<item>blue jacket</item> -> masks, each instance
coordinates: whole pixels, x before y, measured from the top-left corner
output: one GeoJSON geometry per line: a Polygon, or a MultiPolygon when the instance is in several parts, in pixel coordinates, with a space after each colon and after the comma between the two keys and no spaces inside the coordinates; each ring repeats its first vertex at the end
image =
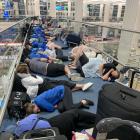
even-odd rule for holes
{"type": "Polygon", "coordinates": [[[46,111],[53,112],[55,110],[54,106],[61,101],[64,97],[64,86],[58,86],[54,88],[44,92],[35,98],[34,103],[40,108],[46,111]]]}

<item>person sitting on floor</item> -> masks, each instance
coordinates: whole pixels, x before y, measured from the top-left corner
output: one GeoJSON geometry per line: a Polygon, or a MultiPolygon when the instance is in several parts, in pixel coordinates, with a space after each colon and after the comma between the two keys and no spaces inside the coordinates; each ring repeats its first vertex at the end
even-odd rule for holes
{"type": "Polygon", "coordinates": [[[86,90],[92,86],[93,84],[94,83],[89,83],[91,82],[84,84],[77,84],[64,80],[51,80],[47,78],[43,78],[37,75],[33,75],[29,73],[29,69],[27,65],[20,64],[17,68],[14,82],[13,89],[15,91],[19,91],[23,92],[21,91],[27,92],[28,95],[32,98],[33,98],[45,91],[55,87],[59,85],[63,85],[69,87],[72,91],[81,90],[85,91],[86,90]]]}
{"type": "Polygon", "coordinates": [[[80,101],[80,103],[74,104],[73,105],[72,93],[69,87],[64,86],[60,85],[61,86],[57,86],[49,90],[42,93],[36,97],[35,98],[33,102],[34,103],[26,103],[25,105],[25,109],[27,114],[38,113],[42,110],[43,111],[52,112],[57,108],[59,112],[63,112],[69,110],[73,108],[90,108],[88,107],[93,105],[95,104],[91,101],[86,99],[80,101]]]}
{"type": "Polygon", "coordinates": [[[34,127],[34,129],[45,128],[57,127],[59,130],[61,135],[65,135],[66,136],[68,140],[71,140],[72,138],[72,131],[78,131],[76,130],[82,131],[83,129],[87,129],[92,128],[95,126],[95,122],[96,116],[95,114],[78,109],[72,109],[74,110],[70,110],[56,116],[49,119],[46,117],[47,118],[42,118],[38,115],[40,114],[32,114],[27,116],[23,119],[17,122],[17,124],[14,132],[17,137],[18,137],[22,134],[30,130],[34,127]]]}
{"type": "Polygon", "coordinates": [[[55,77],[58,76],[67,75],[70,79],[71,73],[71,72],[68,66],[61,64],[54,63],[50,63],[49,64],[48,59],[44,58],[39,59],[35,58],[37,59],[26,59],[25,62],[29,67],[31,71],[36,73],[41,74],[45,76],[55,77]]]}

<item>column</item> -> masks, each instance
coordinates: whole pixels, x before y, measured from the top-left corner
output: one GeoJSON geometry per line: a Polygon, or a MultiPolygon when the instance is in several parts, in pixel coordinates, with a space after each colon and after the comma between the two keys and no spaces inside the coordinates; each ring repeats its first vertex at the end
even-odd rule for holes
{"type": "Polygon", "coordinates": [[[117,20],[118,20],[118,22],[121,17],[122,6],[121,2],[119,5],[118,3],[118,7],[117,20]]]}
{"type": "Polygon", "coordinates": [[[104,4],[100,4],[100,12],[99,17],[101,20],[102,22],[103,16],[103,10],[104,4]]]}
{"type": "MultiPolygon", "coordinates": [[[[75,8],[76,6],[75,11],[75,20],[79,22],[82,22],[83,14],[83,0],[75,0],[75,8]]],[[[77,22],[74,26],[76,32],[78,33],[80,30],[82,24],[78,23],[77,22]]]]}
{"type": "MultiPolygon", "coordinates": [[[[106,3],[105,5],[104,16],[104,22],[109,22],[110,16],[110,3],[106,3]]],[[[109,28],[107,28],[103,27],[102,36],[102,38],[106,38],[109,30],[109,28]]]]}
{"type": "Polygon", "coordinates": [[[68,0],[68,17],[71,17],[71,0],[68,0]]]}
{"type": "Polygon", "coordinates": [[[50,5],[49,16],[56,18],[56,0],[50,0],[50,5]]]}
{"type": "Polygon", "coordinates": [[[36,5],[32,8],[34,8],[34,15],[36,16],[40,16],[40,0],[35,0],[34,4],[36,5]]]}
{"type": "MultiPolygon", "coordinates": [[[[140,39],[140,35],[138,34],[137,34],[130,32],[122,31],[121,34],[120,43],[118,51],[118,56],[120,60],[123,60],[121,61],[125,64],[127,64],[130,62],[127,60],[131,59],[130,56],[131,50],[136,49],[138,52],[138,40],[140,39]]],[[[130,30],[128,29],[130,29],[138,31],[140,31],[140,1],[138,0],[127,0],[126,3],[126,9],[124,17],[123,26],[122,28],[130,30]]]]}
{"type": "Polygon", "coordinates": [[[87,2],[85,1],[83,1],[83,17],[87,17],[88,15],[87,2]]]}

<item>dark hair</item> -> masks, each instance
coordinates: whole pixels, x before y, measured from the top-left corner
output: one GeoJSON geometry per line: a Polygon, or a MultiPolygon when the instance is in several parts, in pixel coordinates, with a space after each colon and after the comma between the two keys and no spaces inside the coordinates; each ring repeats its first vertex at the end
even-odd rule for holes
{"type": "MultiPolygon", "coordinates": [[[[116,67],[119,63],[117,61],[113,60],[112,64],[113,63],[116,67]]],[[[117,58],[116,57],[116,59],[117,59],[117,58]]]]}

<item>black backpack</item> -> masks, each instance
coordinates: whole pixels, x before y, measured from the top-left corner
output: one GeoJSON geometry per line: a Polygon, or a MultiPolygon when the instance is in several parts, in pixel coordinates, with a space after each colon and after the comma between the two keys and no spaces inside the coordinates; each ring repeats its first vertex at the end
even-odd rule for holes
{"type": "Polygon", "coordinates": [[[7,106],[9,117],[12,118],[14,117],[15,118],[18,120],[24,118],[26,114],[26,112],[24,108],[25,103],[31,102],[31,100],[27,93],[23,92],[12,92],[10,99],[8,103],[8,106],[7,106]]]}

